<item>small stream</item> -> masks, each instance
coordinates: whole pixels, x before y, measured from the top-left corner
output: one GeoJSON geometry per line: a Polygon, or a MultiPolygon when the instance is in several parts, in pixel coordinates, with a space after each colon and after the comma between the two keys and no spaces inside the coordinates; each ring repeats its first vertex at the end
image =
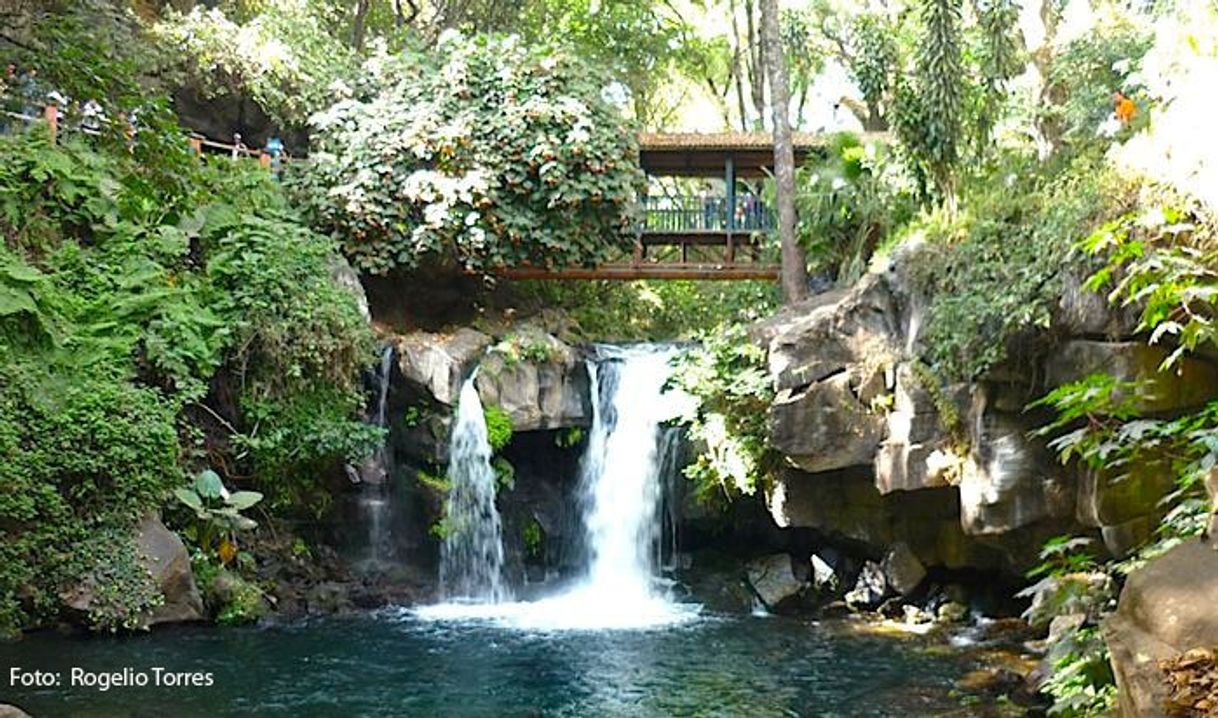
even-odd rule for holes
{"type": "Polygon", "coordinates": [[[964,654],[929,647],[922,639],[859,635],[832,623],[820,624],[776,617],[700,617],[694,622],[653,630],[539,631],[507,629],[481,621],[442,622],[422,620],[403,608],[328,618],[269,628],[163,628],[145,636],[79,639],[45,633],[0,646],[0,665],[33,667],[62,672],[66,683],[73,665],[90,671],[147,670],[160,665],[171,671],[208,671],[214,673],[214,686],[194,688],[75,688],[3,690],[0,701],[13,701],[38,718],[80,716],[89,718],[211,716],[459,716],[463,718],[529,716],[611,717],[690,716],[926,716],[960,709],[948,693],[955,679],[972,667],[964,654]]]}

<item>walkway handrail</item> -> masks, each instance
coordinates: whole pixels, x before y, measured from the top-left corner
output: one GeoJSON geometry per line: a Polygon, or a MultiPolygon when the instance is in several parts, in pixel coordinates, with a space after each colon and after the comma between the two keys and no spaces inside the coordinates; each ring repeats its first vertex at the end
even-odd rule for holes
{"type": "Polygon", "coordinates": [[[729,217],[730,199],[725,195],[703,195],[676,195],[648,196],[643,199],[644,217],[642,227],[644,233],[752,232],[772,230],[775,226],[773,211],[755,194],[737,195],[734,210],[729,217]]]}
{"type": "MultiPolygon", "coordinates": [[[[190,132],[187,136],[187,141],[196,154],[201,158],[206,150],[212,150],[214,154],[227,154],[234,159],[241,157],[258,160],[263,167],[277,173],[281,163],[304,161],[303,158],[292,158],[284,150],[276,153],[263,149],[250,148],[242,143],[226,143],[209,138],[196,132],[190,132]]],[[[31,124],[42,120],[46,120],[52,143],[57,142],[60,134],[65,129],[64,114],[56,104],[46,104],[39,115],[8,110],[0,111],[0,117],[8,118],[31,124]]],[[[110,118],[100,115],[95,115],[90,118],[82,118],[73,129],[94,136],[101,134],[100,125],[112,126],[113,122],[110,118]],[[91,120],[96,126],[86,125],[86,119],[91,120]]],[[[136,128],[128,123],[127,132],[133,144],[135,140],[136,128]]]]}

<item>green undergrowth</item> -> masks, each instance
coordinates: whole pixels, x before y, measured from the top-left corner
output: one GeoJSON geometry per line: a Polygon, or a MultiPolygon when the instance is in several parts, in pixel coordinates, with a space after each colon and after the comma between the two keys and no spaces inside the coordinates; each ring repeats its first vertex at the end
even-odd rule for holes
{"type": "Polygon", "coordinates": [[[0,424],[0,631],[51,621],[64,609],[60,594],[93,576],[122,593],[98,597],[89,622],[97,628],[131,627],[156,597],[137,561],[125,562],[135,521],[143,514],[169,506],[169,495],[200,468],[213,467],[230,485],[264,492],[272,512],[313,515],[324,509],[324,482],[343,462],[366,455],[381,439],[379,430],[362,424],[363,398],[357,371],[369,363],[374,345],[353,297],[330,278],[337,255],[333,242],[303,227],[266,173],[244,171],[228,162],[200,165],[169,152],[157,163],[98,141],[67,139],[56,145],[39,129],[0,139],[0,424]]]}

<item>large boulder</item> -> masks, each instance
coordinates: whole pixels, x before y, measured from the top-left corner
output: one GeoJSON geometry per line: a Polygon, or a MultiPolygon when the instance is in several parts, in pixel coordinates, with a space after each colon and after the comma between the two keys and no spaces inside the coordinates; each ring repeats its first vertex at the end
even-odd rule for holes
{"type": "Polygon", "coordinates": [[[591,414],[589,378],[586,363],[576,350],[548,333],[530,331],[520,333],[505,341],[503,350],[493,350],[481,363],[475,383],[484,405],[500,407],[508,414],[516,431],[526,431],[591,425],[591,414]]]}
{"type": "Polygon", "coordinates": [[[873,362],[882,357],[894,355],[902,345],[898,302],[886,278],[880,275],[868,274],[849,290],[827,292],[790,306],[756,329],[754,333],[758,340],[768,344],[769,368],[778,390],[797,390],[841,372],[852,365],[873,362]]]}
{"type": "Polygon", "coordinates": [[[898,542],[891,547],[881,563],[881,567],[888,585],[901,596],[906,597],[913,593],[927,576],[927,571],[920,560],[905,542],[898,542]]]}
{"type": "MultiPolygon", "coordinates": [[[[140,560],[163,597],[162,604],[138,617],[136,623],[147,626],[164,623],[198,621],[205,617],[202,599],[195,582],[187,549],[179,537],[167,529],[157,516],[150,514],[142,519],[138,527],[134,546],[140,560]]],[[[87,616],[97,605],[100,588],[96,579],[91,576],[65,591],[61,597],[67,607],[77,616],[87,616]]]]}
{"type": "Polygon", "coordinates": [[[415,332],[399,337],[396,343],[396,348],[400,372],[409,387],[448,407],[455,406],[459,397],[461,385],[475,365],[480,361],[493,340],[490,336],[470,328],[464,327],[449,333],[415,332]]]}
{"type": "Polygon", "coordinates": [[[1214,610],[1218,589],[1218,546],[1208,541],[1190,540],[1175,547],[1130,575],[1121,593],[1117,611],[1104,622],[1104,636],[1109,648],[1118,690],[1120,715],[1130,718],[1164,715],[1163,704],[1167,697],[1164,680],[1158,661],[1173,658],[1190,649],[1218,647],[1218,613],[1214,610]]]}
{"type": "Polygon", "coordinates": [[[844,372],[799,390],[782,389],[769,409],[770,442],[792,465],[810,473],[872,464],[884,431],[884,418],[863,405],[853,390],[850,374],[844,372]]]}
{"type": "Polygon", "coordinates": [[[808,584],[797,576],[793,568],[791,557],[787,554],[775,554],[752,560],[747,566],[747,580],[758,597],[768,609],[775,610],[797,599],[808,584]]]}

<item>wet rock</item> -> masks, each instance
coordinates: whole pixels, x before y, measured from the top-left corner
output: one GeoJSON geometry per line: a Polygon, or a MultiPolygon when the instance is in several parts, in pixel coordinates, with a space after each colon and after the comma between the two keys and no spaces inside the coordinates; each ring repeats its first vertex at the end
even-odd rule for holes
{"type": "Polygon", "coordinates": [[[837,590],[840,583],[839,577],[833,566],[819,556],[814,554],[810,557],[811,573],[810,579],[813,586],[818,592],[829,593],[837,590]]]}
{"type": "Polygon", "coordinates": [[[326,614],[347,611],[353,608],[353,603],[347,586],[341,583],[329,581],[320,583],[309,588],[304,599],[310,613],[322,613],[326,614]]]}
{"type": "Polygon", "coordinates": [[[936,621],[940,623],[951,624],[964,623],[969,618],[969,608],[965,604],[953,601],[948,601],[939,606],[936,612],[936,621]]]}
{"type": "Polygon", "coordinates": [[[1121,594],[1117,611],[1104,622],[1103,628],[1117,682],[1120,715],[1129,717],[1164,715],[1162,707],[1170,696],[1158,661],[1170,660],[1191,649],[1218,646],[1218,612],[1214,612],[1214,597],[1218,595],[1218,547],[1208,541],[1190,540],[1175,547],[1130,575],[1121,594]]]}
{"type": "Polygon", "coordinates": [[[844,600],[851,607],[857,609],[877,608],[888,594],[888,587],[884,571],[879,564],[870,561],[864,564],[853,589],[846,593],[844,600]]]}
{"type": "Polygon", "coordinates": [[[462,383],[468,374],[479,361],[492,342],[492,337],[473,329],[463,327],[450,333],[415,332],[398,338],[396,347],[400,372],[408,385],[439,403],[451,407],[456,405],[462,383]]]}
{"type": "Polygon", "coordinates": [[[740,614],[747,614],[752,611],[756,598],[750,586],[742,576],[738,565],[730,568],[723,566],[710,568],[699,566],[696,560],[690,570],[680,571],[680,578],[691,600],[702,605],[707,611],[740,614]]]}
{"type": "Polygon", "coordinates": [[[750,561],[746,571],[749,584],[766,607],[772,610],[778,609],[786,602],[794,601],[808,584],[799,579],[794,572],[790,556],[786,554],[774,554],[750,561]]]}
{"type": "Polygon", "coordinates": [[[17,707],[9,704],[0,704],[0,718],[32,718],[29,714],[17,707]]]}
{"type": "Polygon", "coordinates": [[[872,464],[884,431],[884,419],[861,403],[852,390],[849,373],[842,373],[811,385],[802,391],[782,390],[769,409],[770,442],[793,466],[812,473],[872,464]]]}
{"type": "Polygon", "coordinates": [[[475,384],[485,406],[499,406],[508,414],[516,431],[526,431],[591,425],[591,414],[589,378],[583,358],[571,347],[551,335],[536,330],[513,335],[513,344],[504,351],[493,351],[482,361],[475,384]],[[517,346],[528,347],[527,356],[521,356],[513,349],[517,346]]]}
{"type": "Polygon", "coordinates": [[[1097,619],[1115,596],[1116,587],[1111,577],[1103,572],[1080,572],[1046,578],[1020,593],[1021,596],[1031,596],[1031,604],[1024,615],[1030,626],[1039,631],[1047,630],[1054,618],[1065,615],[1080,614],[1090,619],[1097,619]]]}
{"type": "Polygon", "coordinates": [[[986,697],[992,699],[1022,691],[1024,686],[1024,677],[1018,673],[1010,670],[999,668],[984,668],[971,671],[959,679],[956,683],[957,690],[963,693],[978,697],[986,697]]]}
{"type": "Polygon", "coordinates": [[[881,567],[888,586],[901,596],[906,597],[913,593],[920,585],[927,575],[926,569],[918,558],[906,544],[901,541],[892,546],[883,560],[881,567]]]}

